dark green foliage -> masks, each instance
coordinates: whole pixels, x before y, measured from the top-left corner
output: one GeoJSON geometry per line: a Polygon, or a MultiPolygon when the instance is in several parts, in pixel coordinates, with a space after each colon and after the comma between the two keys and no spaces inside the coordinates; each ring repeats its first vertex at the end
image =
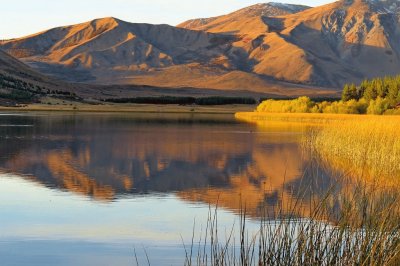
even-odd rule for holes
{"type": "Polygon", "coordinates": [[[400,75],[391,77],[387,76],[383,78],[377,78],[370,80],[364,80],[358,87],[353,84],[346,84],[343,89],[342,99],[343,101],[356,100],[363,98],[368,102],[372,100],[377,100],[378,97],[387,100],[389,103],[389,107],[392,108],[400,102],[400,75]]]}
{"type": "Polygon", "coordinates": [[[35,86],[25,81],[22,81],[6,75],[0,74],[0,97],[5,99],[9,99],[22,102],[29,102],[34,100],[34,94],[39,92],[35,86]]]}
{"type": "Polygon", "coordinates": [[[17,101],[21,101],[25,102],[33,100],[34,96],[32,93],[26,91],[20,90],[13,90],[9,93],[0,93],[0,98],[10,99],[13,100],[17,101]]]}
{"type": "Polygon", "coordinates": [[[251,105],[252,104],[256,104],[256,100],[252,98],[232,97],[225,97],[215,96],[213,97],[205,97],[196,99],[195,103],[198,105],[219,105],[238,104],[247,104],[251,105]]]}
{"type": "MultiPolygon", "coordinates": [[[[315,102],[316,103],[328,102],[332,102],[341,100],[341,98],[339,97],[310,97],[311,101],[315,102]]],[[[262,103],[263,101],[270,100],[294,100],[298,98],[299,97],[265,97],[259,99],[259,103],[262,103]]]]}
{"type": "Polygon", "coordinates": [[[103,100],[106,102],[119,103],[129,103],[148,104],[182,104],[180,105],[189,104],[194,104],[196,99],[193,97],[185,97],[165,96],[162,96],[158,97],[145,97],[123,98],[115,98],[103,100]]]}
{"type": "Polygon", "coordinates": [[[359,96],[356,85],[354,84],[346,84],[344,87],[342,95],[342,100],[344,101],[348,101],[352,99],[354,99],[358,100],[359,98],[359,96]]]}
{"type": "Polygon", "coordinates": [[[27,91],[33,93],[40,93],[41,89],[32,84],[25,81],[20,80],[13,77],[1,74],[0,75],[0,89],[14,90],[21,91],[27,91]]]}
{"type": "Polygon", "coordinates": [[[102,100],[106,102],[119,103],[126,103],[149,104],[172,104],[189,105],[193,104],[202,105],[216,105],[239,104],[256,104],[256,100],[252,98],[234,97],[226,97],[218,96],[197,98],[193,97],[167,96],[161,96],[157,97],[145,97],[123,98],[115,98],[102,100]]]}
{"type": "Polygon", "coordinates": [[[326,102],[326,101],[330,102],[339,101],[340,99],[340,97],[320,97],[316,98],[310,97],[313,102],[318,103],[326,102]]]}
{"type": "Polygon", "coordinates": [[[0,74],[0,97],[17,101],[24,102],[31,102],[38,98],[39,96],[50,95],[61,98],[69,99],[74,100],[81,99],[75,93],[67,91],[57,90],[51,90],[45,87],[33,84],[29,82],[8,75],[0,74]]]}
{"type": "Polygon", "coordinates": [[[262,103],[263,101],[270,100],[293,100],[297,98],[295,97],[263,97],[259,99],[259,103],[262,103]]]}

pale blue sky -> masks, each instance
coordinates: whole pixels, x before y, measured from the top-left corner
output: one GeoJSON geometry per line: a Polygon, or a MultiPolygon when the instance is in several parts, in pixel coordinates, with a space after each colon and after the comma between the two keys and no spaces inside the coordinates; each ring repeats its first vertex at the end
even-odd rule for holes
{"type": "MultiPolygon", "coordinates": [[[[188,19],[200,17],[209,17],[224,14],[255,3],[264,2],[260,0],[149,0],[15,0],[11,1],[7,0],[0,0],[0,3],[7,2],[1,5],[0,16],[0,39],[6,39],[20,37],[58,26],[68,25],[88,21],[95,18],[113,16],[131,22],[144,22],[156,24],[166,24],[175,25],[188,19]]],[[[282,2],[301,4],[315,6],[330,2],[329,0],[287,0],[282,2]]]]}

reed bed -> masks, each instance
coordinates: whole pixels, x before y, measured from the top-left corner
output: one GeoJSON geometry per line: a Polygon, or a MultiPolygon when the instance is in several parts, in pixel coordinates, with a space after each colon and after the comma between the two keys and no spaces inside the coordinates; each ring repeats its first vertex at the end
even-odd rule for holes
{"type": "Polygon", "coordinates": [[[400,131],[400,116],[394,116],[350,115],[340,114],[316,114],[294,113],[272,113],[250,112],[248,113],[237,113],[235,117],[239,120],[256,124],[259,128],[268,127],[275,123],[298,125],[303,127],[309,133],[304,140],[305,146],[311,146],[313,151],[312,157],[317,157],[327,164],[340,171],[352,176],[366,179],[375,180],[384,179],[386,183],[400,183],[400,139],[398,135],[400,131]]]}
{"type": "Polygon", "coordinates": [[[337,122],[333,122],[319,130],[315,130],[308,138],[308,141],[314,151],[324,161],[336,169],[361,178],[379,181],[383,184],[400,184],[400,140],[399,136],[400,124],[400,118],[396,117],[385,117],[369,116],[368,119],[352,120],[348,120],[337,122]]]}
{"type": "Polygon", "coordinates": [[[278,122],[307,123],[316,124],[325,124],[334,121],[353,120],[361,117],[358,115],[331,114],[307,113],[278,113],[256,112],[239,112],[235,114],[235,118],[240,121],[252,123],[261,124],[264,122],[269,122],[273,121],[278,122]]]}
{"type": "MultiPolygon", "coordinates": [[[[230,229],[223,231],[218,226],[218,211],[210,211],[205,231],[197,236],[194,229],[191,245],[185,246],[186,256],[185,265],[334,265],[400,265],[400,187],[392,185],[400,178],[400,140],[397,133],[400,123],[400,117],[391,117],[303,114],[283,114],[275,116],[270,114],[243,113],[235,115],[239,119],[259,123],[270,121],[310,122],[322,125],[311,130],[303,143],[309,148],[311,158],[318,162],[322,158],[325,165],[340,171],[337,184],[324,197],[310,197],[314,202],[310,203],[307,211],[300,212],[302,199],[300,194],[297,201],[286,204],[294,211],[282,211],[278,209],[264,214],[260,220],[260,225],[258,231],[249,231],[246,225],[247,221],[245,202],[240,215],[240,221],[230,229]]],[[[270,210],[261,206],[262,210],[270,210]]]]}
{"type": "MultiPolygon", "coordinates": [[[[288,215],[281,215],[277,211],[273,217],[266,214],[265,218],[260,220],[260,229],[255,232],[249,232],[246,227],[246,208],[241,212],[239,224],[226,232],[221,239],[218,224],[217,211],[210,211],[205,232],[197,241],[194,233],[191,245],[186,249],[186,256],[185,265],[399,265],[400,239],[400,215],[398,203],[399,195],[398,190],[384,191],[359,185],[354,190],[341,196],[338,201],[334,193],[329,193],[312,207],[313,211],[311,216],[304,218],[288,215]],[[332,202],[339,204],[340,208],[332,206],[332,202]]],[[[294,203],[293,209],[298,208],[294,203]]]]}

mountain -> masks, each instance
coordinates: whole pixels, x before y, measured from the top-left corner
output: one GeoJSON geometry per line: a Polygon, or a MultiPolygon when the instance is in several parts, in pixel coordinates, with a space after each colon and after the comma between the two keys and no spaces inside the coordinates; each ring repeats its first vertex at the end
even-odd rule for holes
{"type": "Polygon", "coordinates": [[[203,18],[190,20],[182,23],[177,26],[178,27],[195,30],[222,33],[228,33],[237,35],[242,34],[247,35],[257,29],[260,31],[266,31],[267,29],[262,17],[270,17],[286,15],[295,13],[311,8],[307,6],[287,4],[271,2],[272,3],[262,3],[250,6],[229,14],[221,16],[209,18],[203,18]]]}
{"type": "Polygon", "coordinates": [[[188,21],[176,27],[165,25],[158,25],[130,23],[113,18],[99,19],[77,25],[57,28],[26,37],[1,42],[0,47],[42,73],[49,74],[66,81],[100,84],[138,84],[160,87],[178,88],[187,87],[228,91],[248,91],[281,95],[318,94],[333,93],[322,88],[340,88],[344,83],[359,82],[366,78],[400,73],[400,44],[399,9],[397,1],[343,0],[315,8],[272,3],[255,5],[221,17],[188,21]]]}
{"type": "Polygon", "coordinates": [[[44,76],[18,60],[4,52],[0,50],[0,105],[14,105],[18,102],[31,102],[40,97],[46,95],[65,96],[67,95],[71,96],[74,89],[70,84],[44,76]]]}
{"type": "Polygon", "coordinates": [[[0,51],[0,75],[12,77],[16,79],[30,81],[35,82],[39,84],[46,84],[51,85],[52,83],[51,79],[48,78],[37,72],[25,64],[1,50],[0,51]]]}
{"type": "Polygon", "coordinates": [[[81,24],[56,28],[26,37],[17,39],[2,41],[0,47],[6,51],[42,73],[70,82],[80,82],[98,84],[147,85],[157,87],[211,89],[235,91],[250,91],[259,93],[279,95],[326,95],[335,92],[302,84],[289,84],[276,80],[272,77],[257,74],[252,72],[253,64],[248,53],[242,48],[236,47],[236,43],[242,39],[234,34],[225,34],[204,32],[174,27],[167,25],[159,25],[128,23],[114,18],[103,18],[81,24]]]}
{"type": "Polygon", "coordinates": [[[23,38],[2,42],[1,47],[9,53],[43,72],[58,76],[71,81],[106,83],[121,83],[138,74],[144,75],[174,66],[186,66],[189,70],[201,64],[203,72],[209,66],[215,66],[229,68],[246,68],[245,60],[246,54],[239,51],[232,53],[227,52],[232,49],[232,44],[238,37],[183,29],[165,25],[138,24],[125,22],[114,18],[104,18],[77,25],[58,28],[23,38]]]}
{"type": "Polygon", "coordinates": [[[400,70],[399,15],[400,3],[394,0],[384,1],[345,0],[318,7],[306,9],[296,13],[273,17],[263,16],[249,21],[246,16],[242,18],[236,17],[235,13],[221,17],[221,23],[212,20],[200,26],[186,23],[179,25],[187,28],[202,29],[215,33],[238,33],[242,35],[242,41],[236,42],[236,46],[244,49],[249,55],[249,61],[254,62],[252,72],[260,75],[264,75],[291,82],[302,82],[325,86],[339,87],[348,82],[359,82],[363,79],[386,75],[398,74],[400,70]],[[244,30],[236,25],[248,25],[244,30]]]}

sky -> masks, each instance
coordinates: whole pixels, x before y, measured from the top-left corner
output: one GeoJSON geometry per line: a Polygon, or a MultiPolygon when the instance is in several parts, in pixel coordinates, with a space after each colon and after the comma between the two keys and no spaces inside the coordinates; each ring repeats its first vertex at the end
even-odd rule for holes
{"type": "MultiPolygon", "coordinates": [[[[7,0],[0,0],[1,7],[0,14],[0,39],[7,39],[21,37],[55,27],[80,23],[97,18],[112,16],[130,22],[142,22],[156,24],[165,24],[176,25],[191,18],[208,17],[225,14],[243,7],[262,2],[264,0],[15,0],[11,1],[7,0]]],[[[333,1],[321,0],[287,0],[282,2],[315,6],[321,5],[333,1]]]]}

